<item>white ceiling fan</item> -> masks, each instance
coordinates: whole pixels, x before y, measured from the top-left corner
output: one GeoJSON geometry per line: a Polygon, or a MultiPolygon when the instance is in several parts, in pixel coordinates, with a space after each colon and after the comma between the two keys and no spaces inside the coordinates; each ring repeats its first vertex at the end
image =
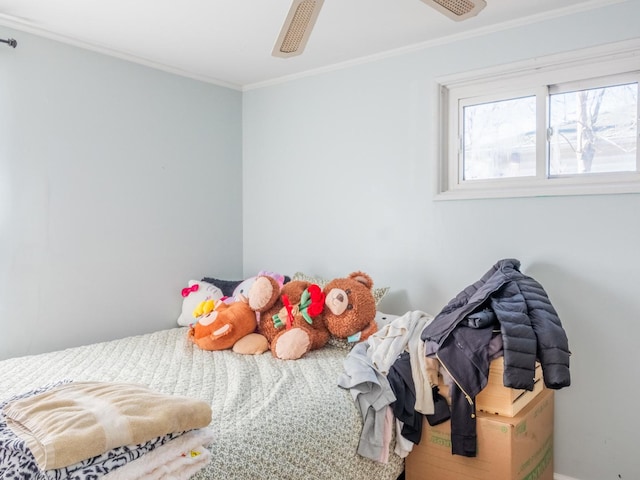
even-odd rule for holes
{"type": "MultiPolygon", "coordinates": [[[[272,52],[273,56],[286,58],[298,55],[302,53],[310,35],[324,1],[325,0],[293,0],[292,4],[272,52]]],[[[420,0],[453,20],[460,21],[476,15],[486,6],[486,0],[420,0]]]]}

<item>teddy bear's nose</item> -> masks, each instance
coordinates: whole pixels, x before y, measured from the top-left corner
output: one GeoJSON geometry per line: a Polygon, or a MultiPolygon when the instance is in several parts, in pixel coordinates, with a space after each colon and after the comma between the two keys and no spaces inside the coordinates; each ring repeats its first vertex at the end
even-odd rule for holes
{"type": "Polygon", "coordinates": [[[341,293],[340,293],[335,297],[339,302],[343,302],[344,300],[344,295],[341,293]]]}

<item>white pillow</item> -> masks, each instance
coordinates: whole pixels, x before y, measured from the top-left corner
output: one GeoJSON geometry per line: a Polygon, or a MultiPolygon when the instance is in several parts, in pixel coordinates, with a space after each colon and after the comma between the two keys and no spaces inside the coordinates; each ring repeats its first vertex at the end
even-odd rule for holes
{"type": "Polygon", "coordinates": [[[183,326],[188,326],[197,322],[197,317],[194,316],[194,311],[201,302],[211,299],[217,302],[223,297],[223,293],[218,287],[206,282],[194,280],[190,280],[187,287],[182,290],[182,295],[184,298],[182,306],[182,311],[177,320],[178,325],[183,326]]]}

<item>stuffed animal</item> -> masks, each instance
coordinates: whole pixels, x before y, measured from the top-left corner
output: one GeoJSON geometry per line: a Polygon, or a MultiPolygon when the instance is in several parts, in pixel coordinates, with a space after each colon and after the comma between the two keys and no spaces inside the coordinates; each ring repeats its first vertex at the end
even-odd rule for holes
{"type": "Polygon", "coordinates": [[[249,302],[253,309],[262,310],[258,331],[268,339],[273,356],[282,359],[299,359],[309,351],[324,347],[332,336],[354,343],[364,340],[377,331],[375,299],[372,292],[373,282],[369,275],[359,271],[350,274],[348,277],[331,280],[322,290],[315,284],[302,280],[294,280],[284,285],[280,290],[279,298],[269,307],[275,296],[273,292],[279,289],[277,283],[268,277],[258,277],[249,291],[249,302]]]}
{"type": "MultiPolygon", "coordinates": [[[[236,301],[228,304],[224,302],[218,302],[214,310],[198,319],[197,323],[191,326],[188,333],[188,338],[201,348],[212,351],[218,350],[233,349],[236,353],[255,354],[262,353],[268,349],[268,343],[255,333],[257,327],[256,318],[256,311],[250,306],[247,298],[242,295],[236,301]]],[[[278,292],[273,291],[274,298],[265,299],[265,305],[274,303],[278,292]]]]}
{"type": "Polygon", "coordinates": [[[268,276],[274,278],[280,286],[290,281],[290,277],[282,275],[276,272],[262,270],[257,275],[241,280],[224,280],[211,277],[206,277],[202,279],[203,282],[207,282],[216,286],[222,291],[223,295],[221,300],[227,303],[231,303],[235,301],[242,295],[248,298],[248,293],[251,287],[257,278],[261,276],[268,276]]]}
{"type": "Polygon", "coordinates": [[[181,293],[183,298],[182,310],[177,320],[178,325],[183,326],[188,326],[196,322],[201,315],[211,312],[215,305],[223,296],[222,291],[217,287],[207,282],[202,281],[190,280],[187,287],[183,288],[181,293]]]}
{"type": "Polygon", "coordinates": [[[325,296],[325,306],[323,317],[325,324],[331,335],[355,343],[364,340],[377,331],[376,316],[376,303],[373,294],[373,282],[370,276],[365,273],[359,271],[351,273],[347,278],[339,278],[332,280],[324,287],[323,292],[325,296]]]}
{"type": "Polygon", "coordinates": [[[234,344],[232,350],[236,353],[248,355],[256,355],[261,354],[269,350],[269,345],[266,337],[258,333],[251,333],[243,337],[234,344]]]}
{"type": "Polygon", "coordinates": [[[196,307],[193,312],[193,317],[198,318],[210,314],[213,310],[215,306],[215,303],[213,299],[208,299],[200,302],[196,307]]]}
{"type": "Polygon", "coordinates": [[[232,348],[234,352],[242,354],[260,354],[269,349],[269,343],[265,336],[256,332],[261,312],[271,307],[278,300],[283,283],[288,282],[290,278],[273,272],[262,271],[259,275],[238,282],[229,282],[213,279],[208,280],[219,282],[227,289],[234,283],[233,292],[224,291],[221,286],[219,299],[212,311],[210,302],[199,303],[194,310],[199,315],[196,322],[191,325],[188,336],[199,347],[206,350],[223,350],[232,348]],[[258,278],[268,279],[269,290],[263,290],[258,289],[248,298],[251,287],[258,278]],[[232,293],[229,297],[222,296],[223,293],[232,293]],[[253,297],[253,303],[248,300],[253,297]]]}
{"type": "Polygon", "coordinates": [[[309,351],[320,348],[326,344],[330,335],[321,316],[324,306],[324,296],[319,286],[305,281],[292,281],[281,286],[272,278],[265,275],[256,279],[249,292],[249,302],[253,309],[262,311],[257,331],[265,336],[269,343],[272,354],[277,358],[286,360],[300,358],[309,351]]]}

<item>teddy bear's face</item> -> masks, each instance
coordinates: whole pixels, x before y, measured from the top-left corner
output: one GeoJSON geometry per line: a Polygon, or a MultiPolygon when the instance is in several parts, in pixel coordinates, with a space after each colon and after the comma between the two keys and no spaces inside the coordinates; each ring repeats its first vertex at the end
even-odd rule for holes
{"type": "Polygon", "coordinates": [[[325,297],[325,307],[324,316],[327,327],[333,336],[341,338],[347,338],[365,329],[374,320],[376,311],[375,300],[372,294],[372,283],[370,278],[363,274],[353,274],[346,278],[335,279],[328,283],[324,289],[325,297]]]}

